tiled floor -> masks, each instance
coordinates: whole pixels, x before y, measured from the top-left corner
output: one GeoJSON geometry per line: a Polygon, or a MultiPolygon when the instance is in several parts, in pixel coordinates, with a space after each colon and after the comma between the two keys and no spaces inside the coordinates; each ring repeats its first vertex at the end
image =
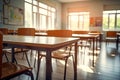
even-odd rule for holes
{"type": "MultiPolygon", "coordinates": [[[[101,50],[99,54],[96,59],[95,68],[91,67],[91,61],[92,63],[91,59],[92,59],[90,55],[86,53],[87,54],[79,53],[78,56],[78,65],[77,80],[120,80],[120,48],[119,51],[116,51],[115,47],[115,43],[110,43],[110,44],[106,46],[106,45],[103,41],[102,45],[101,50]]],[[[53,60],[52,67],[53,65],[52,79],[55,80],[63,80],[63,73],[64,67],[64,63],[63,61],[59,61],[53,60]]],[[[73,74],[73,68],[72,59],[70,58],[68,62],[67,73],[67,79],[65,80],[72,80],[74,79],[73,74]]],[[[40,69],[39,80],[45,80],[45,58],[43,58],[41,64],[40,69]]],[[[27,66],[29,65],[26,63],[26,59],[24,57],[22,60],[22,54],[18,54],[17,56],[16,54],[16,57],[18,61],[18,63],[23,64],[27,66]]],[[[27,75],[23,75],[16,78],[10,80],[30,80],[30,77],[26,76],[27,75]]],[[[33,66],[34,59],[35,57],[33,53],[30,58],[31,64],[33,66]]],[[[36,75],[36,68],[33,67],[34,78],[36,75]]]]}

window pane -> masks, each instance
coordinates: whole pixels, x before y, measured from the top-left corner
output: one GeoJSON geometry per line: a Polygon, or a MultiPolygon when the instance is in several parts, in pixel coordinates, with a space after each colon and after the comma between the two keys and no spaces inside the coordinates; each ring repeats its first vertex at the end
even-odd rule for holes
{"type": "Polygon", "coordinates": [[[37,1],[35,0],[33,0],[33,4],[36,5],[37,5],[37,1]]]}
{"type": "Polygon", "coordinates": [[[47,5],[42,3],[39,3],[39,6],[43,8],[47,9],[47,5]]]}
{"type": "Polygon", "coordinates": [[[109,26],[109,29],[114,29],[115,23],[115,14],[110,14],[110,19],[109,24],[110,22],[109,26]]]}
{"type": "Polygon", "coordinates": [[[83,27],[84,24],[84,22],[83,24],[84,20],[83,16],[79,16],[79,29],[83,29],[84,25],[83,27]]]}
{"type": "Polygon", "coordinates": [[[120,10],[117,10],[117,13],[120,13],[120,10]]]}
{"type": "Polygon", "coordinates": [[[70,16],[69,19],[69,23],[70,29],[75,30],[79,29],[78,28],[78,16],[70,16]]]}
{"type": "Polygon", "coordinates": [[[51,29],[51,17],[48,17],[48,30],[51,29]]]}
{"type": "Polygon", "coordinates": [[[119,16],[117,16],[120,11],[120,10],[111,10],[109,11],[104,11],[103,14],[103,29],[109,29],[116,30],[114,29],[118,28],[119,24],[119,19],[120,21],[119,16]]]}
{"type": "Polygon", "coordinates": [[[32,5],[27,3],[25,3],[25,27],[32,27],[32,5]]]}
{"type": "Polygon", "coordinates": [[[89,30],[89,23],[90,19],[89,21],[89,15],[85,15],[87,16],[84,16],[84,23],[83,21],[84,26],[84,30],[89,30]]]}
{"type": "Polygon", "coordinates": [[[104,11],[104,13],[116,13],[116,10],[112,10],[110,11],[104,11]]]}
{"type": "Polygon", "coordinates": [[[51,11],[55,12],[55,8],[51,8],[51,11]]]}
{"type": "Polygon", "coordinates": [[[32,3],[32,0],[24,0],[31,3],[32,3]]]}
{"type": "Polygon", "coordinates": [[[37,12],[37,6],[33,6],[33,12],[37,12]]]}
{"type": "Polygon", "coordinates": [[[118,14],[117,17],[117,28],[120,28],[120,14],[118,14]]]}
{"type": "Polygon", "coordinates": [[[103,27],[104,29],[108,29],[108,16],[109,15],[105,14],[103,16],[103,27]]]}
{"type": "Polygon", "coordinates": [[[40,8],[39,11],[40,15],[41,14],[47,15],[47,10],[40,8]]]}
{"type": "Polygon", "coordinates": [[[46,20],[46,16],[42,15],[40,15],[40,29],[45,30],[47,30],[47,26],[46,23],[47,25],[46,20]]]}
{"type": "Polygon", "coordinates": [[[37,29],[37,13],[33,13],[33,27],[37,29]]]}
{"type": "Polygon", "coordinates": [[[38,0],[25,0],[25,26],[28,27],[33,27],[37,29],[54,29],[55,25],[55,19],[56,15],[55,17],[56,12],[55,8],[52,7],[37,1],[38,0]]]}
{"type": "Polygon", "coordinates": [[[73,13],[69,13],[68,24],[69,28],[73,30],[89,30],[89,12],[71,12],[73,13]]]}
{"type": "Polygon", "coordinates": [[[55,13],[52,13],[51,22],[52,22],[51,27],[52,25],[51,29],[54,29],[55,25],[55,13]]]}

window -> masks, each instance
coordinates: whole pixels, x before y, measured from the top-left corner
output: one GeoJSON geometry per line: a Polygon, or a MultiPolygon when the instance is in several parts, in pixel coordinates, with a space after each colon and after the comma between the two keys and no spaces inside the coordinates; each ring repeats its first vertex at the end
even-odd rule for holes
{"type": "Polygon", "coordinates": [[[32,5],[28,4],[30,3],[25,3],[25,27],[32,27],[32,5]]]}
{"type": "Polygon", "coordinates": [[[35,0],[25,0],[25,27],[34,27],[34,28],[39,30],[40,29],[41,30],[54,29],[55,25],[55,21],[56,15],[55,17],[56,11],[56,9],[55,8],[42,3],[35,0]]]}
{"type": "Polygon", "coordinates": [[[120,10],[111,10],[109,11],[103,11],[103,30],[107,29],[112,30],[120,29],[120,10]]]}
{"type": "Polygon", "coordinates": [[[89,12],[70,12],[68,16],[68,27],[72,30],[89,30],[89,12]]]}

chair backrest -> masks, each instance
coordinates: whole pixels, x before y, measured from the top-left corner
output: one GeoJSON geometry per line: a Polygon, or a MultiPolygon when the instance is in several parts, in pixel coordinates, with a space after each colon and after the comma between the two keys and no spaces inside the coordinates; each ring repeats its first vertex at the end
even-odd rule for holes
{"type": "Polygon", "coordinates": [[[48,37],[49,36],[62,37],[71,37],[72,35],[72,30],[48,30],[47,33],[48,37]]]}
{"type": "Polygon", "coordinates": [[[106,37],[116,37],[116,35],[117,31],[107,31],[106,33],[106,37]]]}
{"type": "Polygon", "coordinates": [[[1,30],[0,33],[0,79],[2,75],[2,44],[3,36],[1,30]]]}
{"type": "Polygon", "coordinates": [[[8,34],[8,28],[0,28],[0,31],[4,34],[8,34]]]}
{"type": "Polygon", "coordinates": [[[73,34],[88,34],[90,32],[88,31],[72,31],[73,34]]]}
{"type": "Polygon", "coordinates": [[[31,36],[35,36],[35,28],[18,28],[18,33],[16,34],[20,35],[24,35],[31,36]]]}

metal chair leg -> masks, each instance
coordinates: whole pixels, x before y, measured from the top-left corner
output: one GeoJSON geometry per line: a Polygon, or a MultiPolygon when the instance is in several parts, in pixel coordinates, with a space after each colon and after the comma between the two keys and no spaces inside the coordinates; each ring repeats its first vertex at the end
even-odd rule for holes
{"type": "Polygon", "coordinates": [[[38,57],[37,68],[36,80],[38,80],[39,73],[40,65],[42,57],[39,56],[39,51],[38,53],[38,57]]]}
{"type": "Polygon", "coordinates": [[[69,58],[65,59],[65,63],[64,74],[64,80],[66,80],[66,75],[67,63],[68,59],[69,58]]]}
{"type": "Polygon", "coordinates": [[[25,56],[26,56],[27,62],[29,66],[30,67],[31,67],[28,57],[26,52],[24,52],[25,56]]]}
{"type": "Polygon", "coordinates": [[[7,62],[9,62],[9,60],[5,52],[4,54],[6,58],[7,62]]]}

